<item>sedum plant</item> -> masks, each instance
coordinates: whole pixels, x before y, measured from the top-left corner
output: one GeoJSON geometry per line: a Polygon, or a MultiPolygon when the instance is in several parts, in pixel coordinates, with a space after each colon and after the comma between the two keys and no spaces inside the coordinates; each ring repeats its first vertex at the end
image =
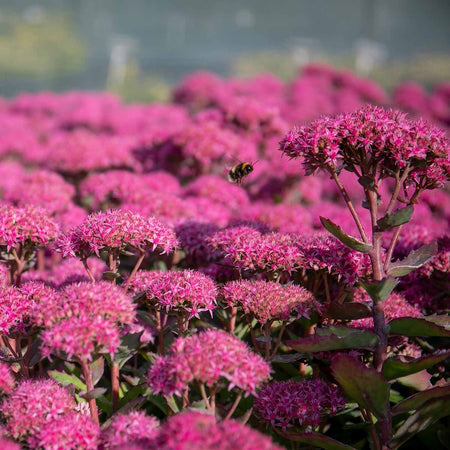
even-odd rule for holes
{"type": "MultiPolygon", "coordinates": [[[[372,423],[372,445],[378,449],[396,448],[417,432],[440,418],[442,398],[433,398],[437,393],[448,396],[450,392],[439,387],[431,388],[405,400],[394,408],[390,406],[390,381],[432,366],[447,357],[449,352],[439,352],[408,362],[388,356],[388,340],[390,335],[416,336],[449,336],[450,332],[435,322],[440,318],[399,318],[387,323],[385,309],[387,300],[401,278],[428,262],[436,253],[436,244],[425,245],[407,255],[401,260],[393,261],[393,253],[402,229],[411,219],[416,205],[423,191],[443,187],[450,175],[449,144],[444,131],[421,120],[411,120],[403,112],[367,105],[351,113],[323,117],[289,132],[280,143],[280,149],[291,158],[300,158],[308,175],[324,170],[334,180],[359,231],[358,239],[349,235],[337,224],[325,217],[320,218],[323,226],[347,247],[369,256],[371,264],[371,272],[357,280],[371,298],[370,313],[373,319],[373,332],[361,332],[359,346],[370,350],[372,355],[365,365],[355,355],[339,354],[333,357],[331,369],[334,376],[349,397],[358,403],[364,420],[372,423]],[[365,227],[348,191],[341,179],[343,171],[352,172],[364,192],[363,206],[370,216],[370,228],[365,227]],[[415,410],[424,405],[423,411],[419,410],[409,416],[397,429],[393,429],[393,416],[415,410]],[[387,183],[391,196],[385,199],[380,193],[387,183]]],[[[328,339],[318,339],[318,335],[289,342],[290,346],[299,351],[349,349],[357,345],[356,341],[339,342],[339,337],[345,337],[349,330],[337,331],[329,327],[328,339]]],[[[341,304],[333,310],[340,310],[340,319],[351,313],[341,304]]],[[[327,335],[322,331],[321,338],[327,335]]]]}

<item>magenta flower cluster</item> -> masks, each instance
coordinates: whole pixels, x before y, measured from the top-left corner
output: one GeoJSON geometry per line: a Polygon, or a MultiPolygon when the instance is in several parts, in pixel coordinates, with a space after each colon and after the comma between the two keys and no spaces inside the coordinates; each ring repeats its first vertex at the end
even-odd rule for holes
{"type": "Polygon", "coordinates": [[[271,383],[259,391],[255,403],[255,410],[259,417],[265,422],[269,423],[274,427],[279,427],[285,430],[289,427],[298,426],[302,428],[310,427],[314,428],[320,425],[322,414],[335,414],[345,406],[345,399],[336,386],[318,378],[313,380],[276,382],[271,383]]]}
{"type": "Polygon", "coordinates": [[[254,353],[239,339],[225,332],[216,330],[209,330],[187,337],[180,337],[173,343],[167,356],[161,356],[157,358],[148,373],[147,382],[154,393],[162,393],[167,396],[175,393],[179,396],[194,382],[211,386],[216,385],[221,380],[229,382],[228,389],[230,390],[236,387],[248,393],[255,393],[256,389],[270,376],[270,366],[258,355],[254,353]]]}
{"type": "Polygon", "coordinates": [[[244,313],[253,316],[262,324],[276,319],[285,321],[290,318],[309,317],[311,312],[321,309],[311,293],[305,289],[297,285],[283,285],[274,282],[256,281],[233,281],[224,285],[221,291],[221,294],[229,306],[237,306],[241,307],[244,313]]]}
{"type": "Polygon", "coordinates": [[[177,245],[176,235],[169,228],[153,217],[145,217],[129,211],[110,210],[108,211],[91,214],[82,224],[62,236],[58,242],[59,251],[65,256],[77,256],[81,259],[85,259],[93,254],[98,254],[101,249],[115,249],[121,251],[128,247],[142,251],[150,250],[170,253],[177,245]]]}
{"type": "Polygon", "coordinates": [[[130,285],[135,292],[143,291],[147,300],[151,306],[166,312],[180,310],[189,312],[189,317],[199,317],[199,313],[203,311],[213,311],[216,307],[216,302],[217,288],[213,280],[198,271],[190,270],[177,271],[154,271],[150,272],[142,271],[138,272],[130,285]]]}
{"type": "Polygon", "coordinates": [[[164,104],[124,103],[115,95],[83,92],[24,94],[0,103],[0,448],[61,449],[279,449],[262,430],[284,444],[289,439],[334,445],[330,438],[349,437],[349,446],[387,448],[398,424],[405,428],[416,414],[399,416],[378,414],[374,427],[370,399],[361,410],[343,409],[346,400],[336,384],[340,358],[348,358],[388,384],[406,396],[432,386],[440,390],[448,378],[440,350],[446,351],[444,339],[389,334],[391,319],[415,320],[442,336],[441,315],[446,313],[450,256],[448,191],[441,189],[449,174],[450,88],[444,83],[427,91],[417,85],[403,84],[390,97],[380,86],[349,71],[315,63],[306,65],[290,83],[269,74],[227,79],[204,71],[187,76],[173,89],[172,100],[164,104]],[[392,282],[391,270],[405,260],[408,268],[426,261],[420,268],[398,278],[396,289],[383,301],[372,300],[362,287],[392,282]],[[239,184],[228,181],[229,170],[245,161],[254,168],[239,184]],[[403,372],[427,367],[409,379],[389,378],[398,365],[403,372]],[[319,215],[342,227],[332,235],[325,233],[319,215]],[[343,423],[355,428],[355,434],[338,432],[343,423]],[[373,428],[370,444],[362,440],[365,429],[373,428]],[[437,251],[433,257],[430,243],[437,241],[437,251]],[[357,340],[363,348],[346,348],[357,340]],[[403,221],[415,208],[410,224],[403,221]],[[427,314],[438,315],[426,324],[427,314]]]}
{"type": "Polygon", "coordinates": [[[0,246],[5,248],[7,252],[20,245],[37,247],[46,245],[57,237],[59,230],[58,224],[49,215],[45,210],[35,206],[15,207],[5,205],[0,207],[0,246]]]}
{"type": "Polygon", "coordinates": [[[424,189],[431,189],[443,186],[450,174],[449,159],[449,142],[443,130],[422,120],[410,120],[403,112],[372,106],[366,106],[351,113],[341,114],[334,117],[327,116],[292,131],[287,134],[280,144],[280,149],[291,158],[301,157],[308,173],[313,173],[320,167],[332,172],[337,170],[341,165],[352,172],[359,171],[361,175],[384,178],[407,166],[411,168],[410,181],[424,189]],[[428,162],[426,168],[422,167],[424,161],[428,162]],[[374,166],[378,173],[371,173],[374,166]],[[374,161],[370,165],[367,161],[374,161]]]}

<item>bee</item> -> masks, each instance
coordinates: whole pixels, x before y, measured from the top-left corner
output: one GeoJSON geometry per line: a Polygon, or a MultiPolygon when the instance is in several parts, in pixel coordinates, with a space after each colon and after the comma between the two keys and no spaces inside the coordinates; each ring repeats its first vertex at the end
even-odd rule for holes
{"type": "Polygon", "coordinates": [[[252,164],[248,162],[242,162],[238,164],[237,164],[230,169],[228,173],[228,179],[230,182],[234,182],[238,184],[239,186],[242,182],[242,179],[251,173],[254,169],[252,164]]]}

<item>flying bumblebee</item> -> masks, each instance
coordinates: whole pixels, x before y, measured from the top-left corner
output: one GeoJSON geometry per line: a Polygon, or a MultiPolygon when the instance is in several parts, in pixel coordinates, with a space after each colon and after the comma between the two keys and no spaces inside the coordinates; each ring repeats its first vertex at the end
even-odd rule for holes
{"type": "Polygon", "coordinates": [[[241,162],[230,169],[228,173],[228,178],[230,182],[234,182],[239,185],[242,183],[242,179],[248,175],[254,170],[252,164],[248,162],[241,162]]]}

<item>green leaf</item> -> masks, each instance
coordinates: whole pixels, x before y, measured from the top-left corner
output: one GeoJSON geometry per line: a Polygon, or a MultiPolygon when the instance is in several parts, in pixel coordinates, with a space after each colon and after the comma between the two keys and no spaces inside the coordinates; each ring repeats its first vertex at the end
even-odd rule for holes
{"type": "Polygon", "coordinates": [[[371,412],[378,418],[382,418],[386,416],[389,402],[389,394],[390,386],[384,379],[381,374],[377,372],[373,369],[365,366],[356,359],[346,354],[337,354],[334,359],[331,367],[334,376],[347,395],[363,407],[371,412]]]}
{"type": "Polygon", "coordinates": [[[405,207],[397,210],[391,214],[386,215],[378,220],[377,224],[381,231],[393,228],[408,223],[411,219],[414,212],[414,208],[411,204],[405,207]]]}
{"type": "Polygon", "coordinates": [[[411,251],[405,259],[391,263],[387,272],[391,276],[396,277],[400,277],[408,274],[414,270],[422,266],[428,262],[433,258],[437,251],[437,244],[438,243],[434,242],[423,246],[416,250],[411,251]]]}
{"type": "Polygon", "coordinates": [[[435,324],[448,330],[450,330],[450,316],[446,314],[447,315],[432,315],[425,317],[428,322],[436,323],[435,324]]]}
{"type": "Polygon", "coordinates": [[[401,335],[412,337],[422,336],[433,337],[450,337],[450,331],[424,318],[411,318],[406,317],[394,319],[388,323],[390,334],[401,335]]]}
{"type": "Polygon", "coordinates": [[[177,414],[180,410],[175,400],[174,395],[170,396],[164,395],[165,400],[166,398],[167,405],[173,413],[177,414]]]}
{"type": "Polygon", "coordinates": [[[409,360],[403,356],[398,356],[389,358],[384,362],[382,370],[383,376],[388,380],[406,376],[429,368],[438,363],[446,359],[450,355],[450,351],[440,351],[433,354],[411,360],[409,360]]]}
{"type": "Polygon", "coordinates": [[[358,178],[358,183],[362,186],[367,189],[373,189],[375,186],[375,182],[374,178],[365,175],[362,176],[358,178]]]}
{"type": "Polygon", "coordinates": [[[114,362],[120,364],[121,366],[132,357],[136,354],[138,350],[142,345],[140,339],[143,332],[128,334],[122,337],[120,345],[117,351],[114,355],[114,362]]]}
{"type": "Polygon", "coordinates": [[[54,379],[59,383],[65,386],[72,384],[81,390],[86,391],[86,387],[85,383],[80,380],[77,376],[73,375],[66,374],[66,373],[54,370],[48,372],[50,376],[54,379]]]}
{"type": "Polygon", "coordinates": [[[139,397],[143,394],[144,388],[142,385],[138,385],[133,387],[120,399],[119,406],[119,408],[125,407],[126,404],[133,400],[137,398],[141,398],[144,403],[147,400],[142,397],[139,397]]]}
{"type": "Polygon", "coordinates": [[[278,434],[290,440],[307,444],[309,444],[309,446],[316,447],[328,450],[355,450],[355,448],[331,438],[325,435],[318,433],[311,432],[305,433],[291,433],[287,432],[277,431],[278,434]]]}
{"type": "Polygon", "coordinates": [[[424,430],[437,421],[442,418],[450,415],[450,395],[437,398],[432,398],[423,404],[415,413],[408,417],[404,423],[399,428],[393,438],[392,443],[393,448],[397,448],[403,444],[416,434],[424,430]]]}
{"type": "Polygon", "coordinates": [[[80,393],[79,395],[80,397],[88,400],[91,399],[95,399],[100,397],[104,395],[107,391],[107,389],[105,388],[95,388],[90,391],[84,393],[80,393]]]}
{"type": "Polygon", "coordinates": [[[119,273],[110,271],[107,271],[103,272],[103,277],[107,279],[111,279],[114,280],[119,278],[122,276],[119,273]]]}
{"type": "Polygon", "coordinates": [[[95,360],[91,363],[92,374],[93,380],[93,385],[95,386],[101,378],[103,376],[104,370],[104,358],[101,356],[95,360]]]}
{"type": "Polygon", "coordinates": [[[421,371],[404,377],[397,378],[396,382],[400,383],[400,384],[409,388],[415,389],[417,391],[424,391],[433,387],[430,381],[432,377],[425,369],[421,371]]]}
{"type": "Polygon", "coordinates": [[[320,216],[321,222],[325,229],[331,233],[345,245],[350,248],[356,251],[364,253],[368,253],[372,249],[371,245],[358,240],[355,238],[345,233],[342,228],[337,225],[330,220],[320,216]]]}
{"type": "Polygon", "coordinates": [[[433,398],[438,398],[450,395],[450,385],[446,385],[432,388],[415,394],[411,396],[400,402],[392,408],[392,414],[395,415],[408,412],[419,409],[425,403],[429,400],[433,398]]]}
{"type": "Polygon", "coordinates": [[[325,317],[333,319],[342,320],[355,320],[373,316],[370,308],[367,304],[356,302],[348,302],[350,303],[336,304],[330,304],[324,313],[325,317]]]}
{"type": "Polygon", "coordinates": [[[388,277],[378,282],[372,283],[366,283],[360,282],[361,286],[364,288],[371,298],[375,303],[386,300],[389,296],[398,283],[399,281],[392,277],[388,277]]]}
{"type": "Polygon", "coordinates": [[[316,352],[334,350],[355,348],[372,350],[378,344],[378,339],[374,332],[366,330],[360,330],[342,327],[343,329],[348,330],[345,334],[335,326],[333,330],[325,329],[331,333],[328,335],[324,335],[324,329],[320,329],[320,333],[310,337],[302,338],[292,341],[287,341],[285,345],[299,352],[316,352]]]}
{"type": "Polygon", "coordinates": [[[290,353],[292,354],[276,355],[272,360],[272,362],[285,363],[292,363],[301,360],[301,359],[305,358],[306,355],[302,353],[293,353],[295,354],[290,353]]]}

